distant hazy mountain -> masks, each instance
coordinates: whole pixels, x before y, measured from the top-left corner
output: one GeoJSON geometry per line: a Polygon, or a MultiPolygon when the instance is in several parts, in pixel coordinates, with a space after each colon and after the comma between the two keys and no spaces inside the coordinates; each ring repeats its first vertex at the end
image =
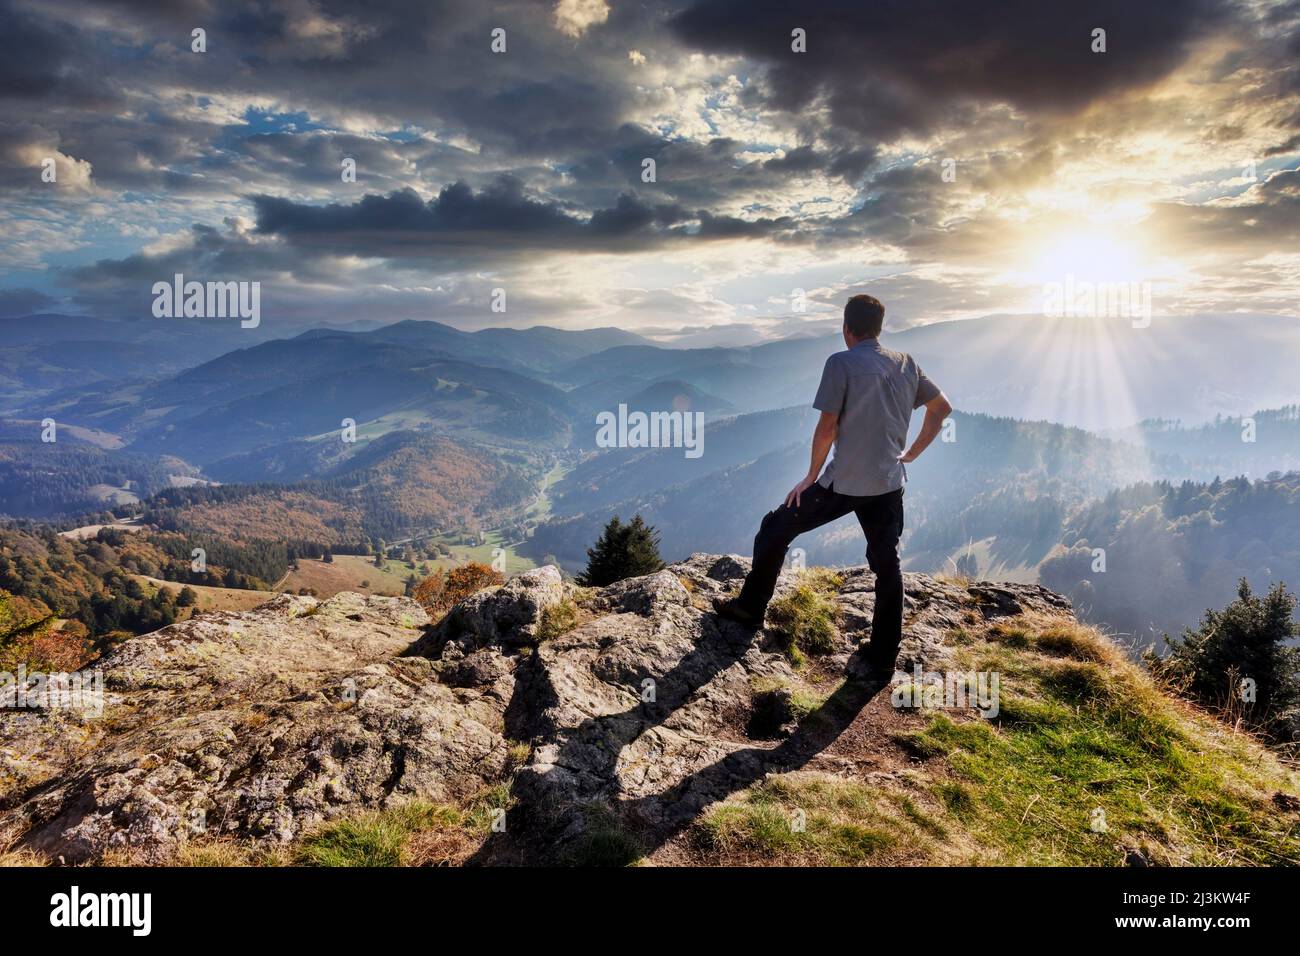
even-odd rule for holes
{"type": "Polygon", "coordinates": [[[241,329],[237,323],[197,319],[119,321],[55,314],[43,314],[0,319],[0,413],[9,413],[52,392],[72,386],[172,373],[274,336],[268,328],[241,329]]]}
{"type": "MultiPolygon", "coordinates": [[[[1195,425],[1214,417],[1291,404],[1296,398],[1295,371],[1300,365],[1300,320],[1289,316],[1229,316],[1155,317],[1148,328],[1134,328],[1129,320],[1057,319],[1034,316],[999,316],[934,324],[883,335],[883,344],[911,354],[957,406],[968,411],[1099,429],[1128,427],[1146,419],[1172,419],[1195,425]]],[[[681,379],[727,401],[744,412],[810,402],[827,355],[844,347],[838,336],[790,339],[742,348],[661,349],[647,346],[621,347],[583,357],[552,373],[556,382],[579,385],[610,378],[681,379]]]]}
{"type": "MultiPolygon", "coordinates": [[[[1037,316],[1001,316],[916,327],[883,336],[887,346],[911,352],[958,406],[971,411],[1101,429],[1130,427],[1146,419],[1176,420],[1193,426],[1219,415],[1243,415],[1256,408],[1275,408],[1294,402],[1294,370],[1300,362],[1300,322],[1296,318],[1262,315],[1155,317],[1148,328],[1134,328],[1129,320],[1054,319],[1037,316]]],[[[745,412],[809,402],[826,355],[843,347],[837,335],[805,337],[739,347],[663,348],[618,328],[571,331],[542,327],[465,332],[437,322],[411,320],[365,331],[313,330],[283,341],[286,356],[320,338],[343,336],[360,353],[382,344],[437,353],[475,364],[513,369],[564,389],[615,380],[643,387],[662,380],[680,380],[745,412]]],[[[73,316],[41,315],[0,321],[0,411],[12,411],[56,389],[173,373],[235,350],[237,356],[274,335],[271,326],[248,330],[213,320],[110,321],[73,316]]]]}
{"type": "MultiPolygon", "coordinates": [[[[347,523],[328,532],[330,543],[355,540],[358,527],[399,528],[401,517],[449,525],[492,505],[493,490],[518,472],[538,481],[547,461],[568,442],[575,414],[564,391],[499,364],[477,364],[405,339],[427,335],[458,347],[491,340],[491,335],[461,333],[429,323],[405,323],[380,335],[324,330],[235,350],[176,373],[73,384],[27,405],[14,445],[0,451],[0,510],[17,516],[46,517],[80,513],[130,501],[166,487],[170,474],[188,474],[190,464],[204,468],[204,477],[225,483],[269,481],[294,485],[369,470],[349,501],[347,523]],[[416,454],[411,447],[432,455],[454,452],[463,462],[477,462],[478,479],[467,477],[468,467],[450,472],[396,466],[416,454]],[[423,496],[433,510],[394,506],[393,474],[405,475],[401,495],[423,496]],[[42,445],[38,439],[40,419],[54,418],[61,428],[59,445],[42,445]],[[75,438],[89,428],[102,447],[78,447],[75,438]],[[361,486],[379,477],[388,489],[378,496],[361,486]],[[355,435],[344,431],[347,420],[355,424],[355,435]]],[[[618,332],[568,333],[530,330],[502,337],[560,363],[628,337],[618,332]]],[[[309,506],[278,522],[280,527],[301,526],[297,540],[312,537],[309,506]]],[[[532,495],[532,485],[525,482],[505,496],[514,502],[532,495]]]]}
{"type": "MultiPolygon", "coordinates": [[[[8,513],[43,517],[114,500],[124,484],[148,494],[193,464],[223,484],[271,483],[296,489],[292,509],[265,490],[240,502],[241,529],[255,528],[258,501],[280,517],[270,524],[309,539],[318,508],[335,516],[329,540],[338,544],[376,527],[402,532],[403,522],[520,521],[509,509],[537,504],[545,521],[528,546],[539,557],[551,551],[575,568],[608,515],[641,512],[662,529],[665,554],[748,549],[758,522],[806,468],[814,391],[827,356],[844,347],[839,336],[800,337],[740,347],[662,348],[621,330],[491,329],[468,333],[437,322],[411,321],[355,331],[316,329],[285,339],[238,338],[238,327],[168,325],[194,359],[181,369],[160,360],[181,347],[139,336],[150,323],[112,323],[58,316],[9,326],[18,334],[0,348],[0,372],[19,374],[6,398],[29,423],[51,416],[63,426],[93,429],[101,449],[60,452],[10,448],[4,478],[8,513]],[[595,414],[624,404],[641,411],[701,410],[707,418],[703,458],[687,458],[680,449],[594,449],[595,414]],[[562,456],[569,472],[541,501],[540,480],[562,456]],[[421,455],[446,454],[461,465],[445,469],[416,467],[421,455]],[[343,441],[345,418],[356,422],[356,443],[343,441]],[[204,358],[218,339],[239,344],[204,358]],[[103,372],[80,374],[102,353],[103,372]]],[[[1157,319],[1139,330],[1128,323],[1001,316],[926,326],[886,335],[885,345],[911,352],[957,406],[955,443],[938,442],[910,472],[908,561],[919,570],[961,566],[989,576],[1033,577],[1078,508],[1113,489],[1141,481],[1266,473],[1300,466],[1300,415],[1294,407],[1215,421],[1214,416],[1294,403],[1293,368],[1300,364],[1300,322],[1279,317],[1157,319]]],[[[861,536],[850,519],[803,542],[811,562],[860,561],[861,536]]],[[[196,492],[187,508],[217,526],[237,491],[196,492]]]]}
{"type": "Polygon", "coordinates": [[[539,326],[526,329],[490,328],[468,333],[434,321],[409,320],[392,324],[363,334],[363,339],[443,352],[474,363],[545,372],[584,356],[612,348],[644,344],[646,340],[635,334],[612,328],[581,330],[565,330],[539,326]]]}
{"type": "MultiPolygon", "coordinates": [[[[1262,474],[1286,469],[1300,447],[1300,410],[1291,406],[1250,416],[1256,441],[1242,441],[1243,421],[1234,419],[1186,429],[1152,421],[1124,433],[1130,442],[1050,423],[954,413],[956,442],[937,442],[909,471],[904,562],[913,570],[961,572],[977,577],[1039,580],[1071,596],[1088,619],[1133,636],[1140,645],[1195,623],[1206,607],[1221,606],[1233,597],[1238,577],[1247,576],[1260,591],[1275,581],[1300,581],[1300,473],[1253,481],[1231,478],[1248,461],[1262,474]],[[1105,549],[1106,570],[1094,571],[1095,548],[1105,549]],[[1202,473],[1224,475],[1223,481],[1181,481],[1202,473]]],[[[746,415],[709,425],[704,459],[689,460],[673,449],[614,449],[584,460],[553,489],[553,518],[537,529],[527,548],[536,558],[550,553],[575,569],[584,565],[585,551],[610,515],[642,515],[661,532],[663,553],[670,558],[702,549],[747,552],[762,515],[776,505],[805,468],[814,413],[807,407],[746,415]]],[[[852,516],[797,541],[809,563],[842,564],[862,559],[863,540],[852,516]]]]}
{"type": "MultiPolygon", "coordinates": [[[[100,383],[169,375],[231,353],[238,357],[252,347],[283,336],[271,321],[249,330],[232,320],[174,319],[113,320],[71,315],[41,314],[0,319],[0,413],[12,412],[57,391],[100,383]]],[[[522,330],[496,328],[467,333],[436,322],[413,320],[389,324],[360,319],[344,326],[311,330],[284,339],[287,354],[316,338],[343,336],[359,350],[379,343],[436,352],[480,364],[524,371],[549,369],[603,349],[646,342],[640,336],[616,329],[566,330],[538,327],[522,330]]],[[[237,372],[238,358],[221,367],[237,372]]]]}
{"type": "Polygon", "coordinates": [[[744,411],[754,411],[810,402],[825,359],[836,347],[833,340],[798,339],[760,346],[741,348],[667,349],[654,346],[622,346],[583,357],[555,370],[549,378],[558,384],[581,387],[603,382],[622,382],[646,385],[668,379],[687,383],[744,411]]]}
{"type": "Polygon", "coordinates": [[[642,386],[638,380],[613,379],[599,381],[575,388],[566,393],[575,415],[574,443],[578,448],[589,449],[595,446],[595,417],[602,412],[616,413],[619,405],[626,405],[628,411],[702,413],[708,423],[737,412],[733,405],[687,382],[668,379],[651,382],[642,386]]]}
{"type": "Polygon", "coordinates": [[[1100,429],[1122,427],[1150,418],[1175,419],[1192,425],[1223,415],[1240,415],[1259,408],[1274,408],[1293,403],[1297,398],[1296,370],[1300,365],[1300,320],[1290,316],[1228,315],[1224,316],[1155,317],[1148,328],[1133,328],[1131,321],[1000,316],[914,328],[887,338],[887,344],[912,353],[959,407],[972,411],[1100,429]]]}
{"type": "Polygon", "coordinates": [[[616,507],[628,507],[627,503],[743,465],[796,443],[805,446],[817,416],[812,408],[793,408],[738,416],[706,425],[705,452],[700,458],[687,458],[680,449],[615,449],[583,459],[551,492],[553,513],[558,517],[571,517],[586,512],[599,516],[616,507]]]}
{"type": "MultiPolygon", "coordinates": [[[[663,553],[674,556],[698,550],[747,551],[764,512],[779,505],[788,490],[806,470],[814,413],[807,407],[746,415],[710,426],[702,459],[687,460],[678,449],[614,449],[583,462],[553,489],[555,519],[539,528],[529,546],[530,553],[552,555],[580,567],[587,548],[610,513],[628,517],[639,512],[661,531],[663,553]]],[[[1003,556],[1032,569],[1058,539],[1062,517],[1089,498],[1125,484],[1179,472],[1183,465],[1173,456],[1149,457],[1131,445],[1098,437],[1080,429],[955,412],[955,442],[939,441],[910,469],[907,490],[908,530],[932,531],[907,552],[912,566],[922,570],[943,569],[949,554],[968,542],[978,523],[971,503],[994,507],[983,496],[1002,496],[996,505],[1004,525],[1003,556]]],[[[864,545],[851,516],[801,541],[810,562],[836,564],[861,560],[864,545]]]]}
{"type": "Polygon", "coordinates": [[[1217,477],[1243,475],[1249,478],[1264,478],[1271,472],[1300,470],[1300,406],[1292,404],[1283,408],[1257,411],[1247,415],[1222,417],[1199,425],[1187,426],[1175,421],[1148,420],[1132,428],[1109,431],[1103,434],[1144,448],[1155,454],[1175,454],[1187,463],[1186,477],[1208,480],[1217,477]]]}
{"type": "Polygon", "coordinates": [[[568,401],[560,390],[511,371],[459,361],[443,354],[340,332],[274,342],[234,352],[169,378],[75,389],[45,399],[39,408],[57,419],[98,428],[120,436],[132,450],[172,454],[201,465],[302,439],[340,440],[343,419],[350,419],[373,434],[412,424],[524,443],[553,443],[564,438],[570,417],[568,401]]]}

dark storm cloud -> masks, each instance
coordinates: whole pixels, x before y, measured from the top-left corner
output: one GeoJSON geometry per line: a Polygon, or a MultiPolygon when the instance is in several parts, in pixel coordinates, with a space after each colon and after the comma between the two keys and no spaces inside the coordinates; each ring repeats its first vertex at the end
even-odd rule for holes
{"type": "MultiPolygon", "coordinates": [[[[511,0],[486,5],[469,0],[388,0],[365,5],[297,0],[275,3],[249,2],[87,5],[65,0],[23,6],[0,0],[5,27],[0,36],[0,91],[6,110],[0,121],[0,141],[14,142],[24,127],[55,125],[66,152],[94,165],[96,184],[111,189],[157,189],[172,192],[246,191],[251,182],[267,187],[254,144],[242,142],[242,104],[260,104],[359,126],[395,130],[409,124],[451,138],[469,138],[498,172],[526,169],[542,158],[600,149],[623,121],[634,85],[621,39],[606,47],[585,42],[582,63],[575,62],[572,42],[553,28],[550,4],[511,0]],[[489,48],[490,31],[498,25],[508,30],[509,53],[495,56],[489,48]],[[190,31],[199,26],[207,31],[207,53],[192,53],[190,31]]],[[[460,174],[454,167],[437,171],[444,182],[460,174]]],[[[348,134],[325,130],[322,139],[348,134]]]]}
{"type": "MultiPolygon", "coordinates": [[[[510,266],[524,253],[532,255],[555,252],[635,252],[681,243],[753,239],[801,239],[798,223],[786,217],[746,220],[670,204],[649,203],[629,193],[585,218],[554,203],[529,197],[519,181],[503,176],[477,192],[462,181],[444,187],[436,198],[426,201],[410,188],[385,195],[367,195],[353,203],[309,204],[266,195],[250,197],[256,212],[256,226],[251,231],[232,221],[223,229],[201,225],[193,227],[186,242],[172,244],[166,251],[144,252],[65,270],[61,273],[77,291],[76,302],[91,313],[106,315],[147,315],[154,281],[170,281],[175,272],[191,277],[264,281],[268,300],[311,316],[311,305],[300,301],[305,289],[340,281],[339,259],[376,260],[419,266],[426,262],[448,273],[510,266]]],[[[396,293],[391,297],[404,305],[409,299],[396,293]]],[[[351,303],[331,303],[346,312],[351,303]]]]}
{"type": "Polygon", "coordinates": [[[0,290],[0,317],[26,316],[47,310],[56,304],[56,299],[38,290],[27,288],[0,290]]]}
{"type": "Polygon", "coordinates": [[[149,289],[153,282],[168,279],[177,271],[252,280],[269,271],[288,271],[303,278],[312,265],[308,260],[293,261],[286,257],[276,258],[271,250],[261,247],[245,234],[198,224],[191,229],[188,241],[164,252],[142,252],[118,259],[103,259],[94,263],[68,269],[67,273],[82,294],[94,300],[100,292],[110,297],[122,289],[131,289],[140,297],[152,296],[149,289]]]}
{"type": "MultiPolygon", "coordinates": [[[[545,153],[562,144],[568,150],[594,144],[595,131],[612,129],[619,121],[627,74],[625,54],[587,50],[583,70],[573,64],[572,46],[551,27],[549,6],[522,0],[483,4],[467,0],[388,0],[362,6],[345,3],[300,3],[227,2],[176,9],[160,4],[123,4],[114,11],[114,22],[130,40],[129,56],[88,36],[76,42],[76,61],[100,83],[112,77],[154,89],[177,86],[213,94],[273,98],[317,115],[351,110],[430,127],[461,128],[486,143],[518,153],[545,153]],[[491,29],[507,28],[510,50],[495,56],[489,47],[491,29]],[[197,26],[207,30],[207,53],[191,53],[190,29],[197,26]]],[[[74,33],[79,8],[53,0],[45,7],[12,11],[16,22],[42,36],[74,33]]],[[[18,79],[23,89],[45,90],[51,70],[43,57],[18,60],[18,79]]],[[[72,52],[65,40],[57,48],[63,58],[51,61],[61,70],[72,52]]]]}
{"type": "Polygon", "coordinates": [[[582,217],[549,202],[528,197],[518,179],[504,176],[477,192],[463,182],[452,183],[427,202],[411,189],[384,195],[368,195],[353,204],[308,205],[270,196],[252,196],[259,233],[284,237],[297,246],[327,249],[339,254],[385,257],[427,256],[435,247],[452,247],[462,257],[480,250],[490,255],[517,249],[627,251],[647,248],[674,239],[727,239],[769,236],[795,230],[795,222],[786,218],[743,220],[702,210],[689,211],[678,204],[651,204],[631,194],[622,194],[615,205],[582,217]]]}
{"type": "Polygon", "coordinates": [[[1009,103],[1032,113],[1071,112],[1119,91],[1141,88],[1165,76],[1182,61],[1189,45],[1229,19],[1229,4],[1210,0],[1047,2],[1040,0],[1009,0],[994,7],[969,0],[889,0],[867,3],[850,0],[819,0],[792,5],[782,0],[700,0],[674,18],[671,27],[684,42],[708,52],[743,56],[768,68],[764,105],[791,112],[803,111],[824,95],[836,125],[887,141],[905,132],[922,133],[954,121],[971,102],[1009,103]],[[1108,53],[1091,53],[1091,31],[1098,26],[1107,30],[1108,53]],[[798,26],[807,31],[808,53],[791,52],[791,31],[798,26]]]}
{"type": "Polygon", "coordinates": [[[79,31],[54,26],[32,17],[8,0],[0,0],[0,94],[0,103],[11,109],[15,102],[26,100],[62,106],[93,107],[107,105],[114,101],[113,84],[101,73],[92,68],[79,45],[79,31]]]}
{"type": "Polygon", "coordinates": [[[745,206],[753,212],[787,213],[781,202],[793,185],[835,179],[856,186],[877,163],[878,152],[872,145],[854,144],[840,147],[800,146],[766,159],[743,154],[749,145],[731,137],[715,137],[705,140],[670,138],[632,124],[624,124],[597,150],[577,153],[565,166],[572,183],[555,185],[551,190],[556,196],[578,204],[613,203],[618,196],[629,189],[655,194],[659,202],[682,204],[691,207],[745,206]],[[641,177],[646,158],[656,162],[656,182],[644,183],[641,177]]]}
{"type": "MultiPolygon", "coordinates": [[[[835,131],[814,146],[818,131],[807,129],[806,144],[779,158],[738,161],[734,155],[749,145],[721,136],[704,143],[628,122],[644,93],[627,49],[666,46],[665,59],[684,54],[665,27],[662,8],[614,3],[608,22],[584,35],[579,58],[573,40],[554,29],[551,4],[516,0],[485,5],[468,0],[386,0],[362,8],[344,3],[115,4],[112,8],[50,0],[38,6],[15,6],[6,11],[8,116],[0,122],[0,138],[14,144],[48,121],[48,100],[62,107],[55,132],[63,152],[93,165],[95,184],[106,189],[155,190],[180,197],[269,192],[301,198],[336,180],[340,155],[353,155],[374,189],[419,179],[426,188],[461,178],[478,186],[497,173],[511,173],[588,212],[610,206],[630,187],[638,187],[642,159],[652,157],[663,166],[655,201],[734,211],[758,193],[756,212],[787,213],[763,196],[818,175],[856,183],[875,162],[877,143],[845,139],[835,131]],[[286,112],[302,111],[318,122],[342,118],[395,129],[407,124],[437,133],[441,142],[363,144],[352,131],[329,129],[249,136],[235,103],[269,103],[286,112]],[[488,37],[496,25],[508,30],[508,53],[491,54],[488,37]],[[207,53],[190,52],[190,30],[199,25],[207,31],[207,53]],[[468,137],[469,152],[447,145],[468,137]],[[563,179],[548,164],[558,162],[566,170],[563,179]]],[[[4,176],[0,189],[30,188],[28,176],[4,176]]]]}

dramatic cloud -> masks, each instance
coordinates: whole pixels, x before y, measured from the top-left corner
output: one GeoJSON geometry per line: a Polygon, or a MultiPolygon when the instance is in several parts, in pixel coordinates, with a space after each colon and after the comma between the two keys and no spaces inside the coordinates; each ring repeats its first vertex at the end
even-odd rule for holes
{"type": "Polygon", "coordinates": [[[625,324],[681,341],[774,334],[832,319],[845,292],[868,286],[891,298],[895,324],[1040,308],[1043,284],[1075,272],[1152,281],[1166,311],[1295,311],[1300,268],[1294,249],[1300,216],[1300,3],[1257,0],[1009,2],[995,13],[967,0],[870,3],[712,0],[621,3],[602,0],[386,0],[362,6],[334,0],[186,0],[178,3],[0,0],[0,201],[8,226],[0,240],[1,289],[38,307],[137,315],[152,283],[179,271],[211,278],[256,279],[289,324],[431,316],[467,324],[625,324]],[[513,289],[506,316],[483,307],[494,287],[513,289]],[[205,30],[206,51],[192,49],[194,29],[205,30]],[[493,30],[504,30],[505,52],[493,51],[493,30]]]}
{"type": "Polygon", "coordinates": [[[676,204],[649,205],[631,194],[622,194],[614,207],[594,210],[587,219],[571,215],[554,204],[527,197],[520,180],[504,175],[477,193],[463,182],[453,183],[427,203],[410,189],[384,196],[368,195],[354,204],[305,205],[270,196],[253,197],[258,232],[286,237],[294,243],[356,256],[406,258],[436,254],[456,256],[498,255],[525,250],[607,251],[615,247],[631,250],[648,247],[669,239],[700,239],[760,237],[795,228],[790,219],[745,219],[714,215],[705,210],[691,212],[676,204]]]}
{"type": "Polygon", "coordinates": [[[780,0],[701,0],[673,19],[673,28],[690,46],[740,56],[767,68],[767,83],[761,95],[766,106],[787,111],[804,111],[824,99],[836,127],[886,141],[904,132],[924,133],[944,123],[959,122],[973,103],[1006,103],[1032,113],[1076,111],[1109,95],[1153,84],[1184,60],[1191,44],[1225,21],[1223,5],[1207,0],[1163,0],[1157,3],[1105,0],[1089,3],[1044,3],[1039,0],[1009,0],[992,9],[980,4],[946,0],[910,0],[906,3],[812,3],[793,6],[780,0]],[[1093,53],[1091,43],[1093,29],[1106,30],[1107,53],[1093,53]],[[805,30],[807,52],[792,51],[792,30],[805,30]]]}

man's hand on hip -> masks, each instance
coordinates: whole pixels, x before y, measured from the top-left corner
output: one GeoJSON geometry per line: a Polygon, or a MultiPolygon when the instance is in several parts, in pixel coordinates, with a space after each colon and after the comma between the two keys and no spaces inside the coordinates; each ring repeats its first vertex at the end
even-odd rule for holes
{"type": "Polygon", "coordinates": [[[911,447],[898,457],[898,461],[905,465],[916,460],[940,432],[946,418],[952,411],[952,407],[941,391],[938,395],[925,404],[926,412],[922,427],[911,447]]]}
{"type": "Polygon", "coordinates": [[[802,493],[816,483],[816,476],[805,476],[800,482],[795,485],[787,495],[785,499],[785,506],[798,508],[802,493]]]}

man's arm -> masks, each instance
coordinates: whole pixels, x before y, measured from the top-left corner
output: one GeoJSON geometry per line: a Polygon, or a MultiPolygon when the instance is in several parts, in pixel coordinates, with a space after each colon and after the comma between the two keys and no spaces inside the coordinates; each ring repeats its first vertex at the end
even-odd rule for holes
{"type": "Polygon", "coordinates": [[[834,443],[838,429],[838,413],[822,411],[815,429],[812,444],[810,463],[810,468],[807,474],[787,495],[785,501],[786,506],[798,507],[801,494],[816,482],[834,443]]]}
{"type": "Polygon", "coordinates": [[[941,430],[945,419],[952,411],[952,407],[941,391],[937,396],[925,403],[926,412],[921,430],[910,448],[898,459],[905,464],[914,461],[932,442],[941,430]]]}

